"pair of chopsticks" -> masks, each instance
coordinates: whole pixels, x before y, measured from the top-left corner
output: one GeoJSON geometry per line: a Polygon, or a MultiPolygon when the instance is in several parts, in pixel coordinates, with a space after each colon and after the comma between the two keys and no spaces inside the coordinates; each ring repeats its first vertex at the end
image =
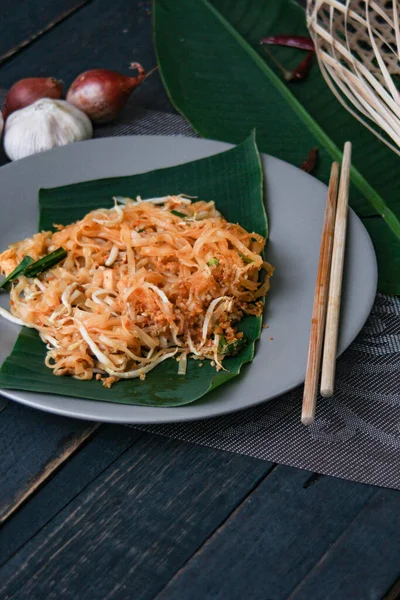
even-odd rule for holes
{"type": "Polygon", "coordinates": [[[321,359],[322,363],[320,394],[324,397],[333,396],[334,386],[340,307],[348,208],[352,146],[350,142],[345,142],[339,184],[339,165],[336,161],[332,164],[321,242],[311,326],[309,348],[301,417],[302,424],[309,425],[314,422],[316,408],[321,359]]]}

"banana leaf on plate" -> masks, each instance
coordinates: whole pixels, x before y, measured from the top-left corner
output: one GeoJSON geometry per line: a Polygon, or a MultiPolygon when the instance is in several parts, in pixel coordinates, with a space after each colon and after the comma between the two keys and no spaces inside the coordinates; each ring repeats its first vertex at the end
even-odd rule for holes
{"type": "MultiPolygon", "coordinates": [[[[68,224],[81,218],[88,212],[96,208],[113,206],[113,196],[135,197],[139,195],[144,198],[183,193],[204,200],[214,200],[218,209],[229,221],[239,223],[248,230],[267,236],[267,221],[263,197],[263,175],[254,133],[240,145],[226,152],[200,160],[177,166],[131,176],[90,181],[51,189],[41,189],[39,195],[40,213],[39,230],[50,230],[54,224],[68,224]]],[[[240,328],[248,339],[248,344],[238,355],[226,358],[224,365],[227,371],[217,371],[206,359],[200,369],[198,361],[188,360],[187,376],[178,375],[178,364],[174,358],[166,360],[149,373],[145,380],[121,380],[110,389],[106,389],[98,380],[81,381],[68,377],[56,377],[44,364],[45,346],[34,329],[23,328],[10,356],[5,360],[0,370],[0,388],[24,390],[34,392],[49,393],[101,401],[150,406],[169,407],[191,403],[218,386],[238,375],[244,363],[250,362],[254,358],[255,344],[261,333],[262,317],[247,316],[240,322],[240,328]]]]}

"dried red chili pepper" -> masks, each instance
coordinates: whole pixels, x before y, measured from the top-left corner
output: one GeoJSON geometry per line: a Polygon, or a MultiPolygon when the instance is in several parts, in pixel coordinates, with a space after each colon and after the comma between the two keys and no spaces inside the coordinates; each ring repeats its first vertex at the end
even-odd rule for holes
{"type": "Polygon", "coordinates": [[[314,147],[310,152],[307,158],[303,164],[301,165],[300,169],[308,173],[312,173],[316,167],[318,158],[318,148],[314,147]]]}
{"type": "Polygon", "coordinates": [[[265,50],[270,58],[277,66],[282,72],[285,80],[289,82],[294,82],[303,80],[309,73],[314,52],[308,53],[305,59],[294,69],[289,71],[277,60],[275,56],[265,49],[265,50]]]}
{"type": "Polygon", "coordinates": [[[278,35],[276,36],[269,36],[265,37],[260,40],[260,44],[279,45],[287,47],[292,47],[305,50],[312,52],[315,50],[313,42],[311,38],[305,36],[283,35],[278,35]]]}
{"type": "Polygon", "coordinates": [[[306,57],[294,70],[290,72],[290,77],[287,81],[300,81],[304,79],[308,74],[310,70],[311,66],[312,59],[314,55],[314,51],[308,53],[306,57]]]}
{"type": "Polygon", "coordinates": [[[308,50],[308,53],[306,57],[295,69],[290,71],[284,68],[278,60],[265,48],[265,50],[270,57],[282,71],[286,81],[301,81],[307,76],[310,70],[312,62],[312,58],[315,52],[313,41],[309,38],[302,36],[290,36],[285,35],[281,36],[271,36],[260,39],[260,44],[267,44],[280,45],[289,47],[293,47],[304,50],[308,50]]]}

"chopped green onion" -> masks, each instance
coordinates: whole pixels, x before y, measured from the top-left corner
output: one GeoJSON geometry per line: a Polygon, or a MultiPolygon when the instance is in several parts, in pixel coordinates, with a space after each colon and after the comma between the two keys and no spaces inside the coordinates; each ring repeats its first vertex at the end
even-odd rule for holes
{"type": "Polygon", "coordinates": [[[173,210],[169,211],[174,215],[182,218],[187,218],[187,215],[184,214],[180,212],[175,210],[173,210]]]}
{"type": "Polygon", "coordinates": [[[218,352],[223,353],[224,353],[224,349],[227,345],[227,343],[226,339],[224,335],[221,335],[219,341],[218,348],[218,352]]]}
{"type": "Polygon", "coordinates": [[[239,255],[245,263],[249,263],[253,262],[253,260],[247,257],[243,254],[239,252],[238,255],[239,253],[239,255]]]}
{"type": "Polygon", "coordinates": [[[253,242],[257,242],[257,239],[253,237],[251,237],[251,241],[253,242]]]}
{"type": "Polygon", "coordinates": [[[67,257],[67,252],[62,248],[58,248],[58,249],[28,266],[23,273],[26,277],[33,278],[47,270],[53,267],[65,258],[67,257]]]}
{"type": "Polygon", "coordinates": [[[139,233],[141,233],[145,231],[145,228],[142,228],[136,231],[139,233]]]}
{"type": "Polygon", "coordinates": [[[234,342],[225,345],[220,352],[225,355],[235,355],[239,353],[247,344],[247,340],[244,336],[243,338],[239,339],[234,342]]]}
{"type": "Polygon", "coordinates": [[[25,270],[28,266],[34,262],[32,258],[28,256],[25,256],[17,267],[2,281],[0,285],[0,289],[4,289],[7,285],[7,284],[16,279],[22,274],[23,274],[25,270]]]}
{"type": "Polygon", "coordinates": [[[37,261],[33,261],[32,257],[26,256],[24,257],[21,262],[0,284],[0,289],[4,289],[7,284],[22,275],[30,278],[34,278],[39,274],[51,268],[57,264],[67,256],[67,252],[62,248],[60,248],[37,261]]]}
{"type": "Polygon", "coordinates": [[[216,257],[212,258],[208,261],[207,260],[207,265],[210,266],[219,266],[220,263],[219,262],[218,258],[214,258],[216,257]]]}

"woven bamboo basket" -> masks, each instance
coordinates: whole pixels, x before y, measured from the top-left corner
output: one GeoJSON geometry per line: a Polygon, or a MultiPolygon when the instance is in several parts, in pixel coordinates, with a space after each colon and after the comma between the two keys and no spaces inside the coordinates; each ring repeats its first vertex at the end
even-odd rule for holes
{"type": "Polygon", "coordinates": [[[308,0],[307,11],[307,25],[314,42],[321,71],[329,87],[346,109],[395,152],[400,155],[400,7],[398,0],[308,0]]]}

